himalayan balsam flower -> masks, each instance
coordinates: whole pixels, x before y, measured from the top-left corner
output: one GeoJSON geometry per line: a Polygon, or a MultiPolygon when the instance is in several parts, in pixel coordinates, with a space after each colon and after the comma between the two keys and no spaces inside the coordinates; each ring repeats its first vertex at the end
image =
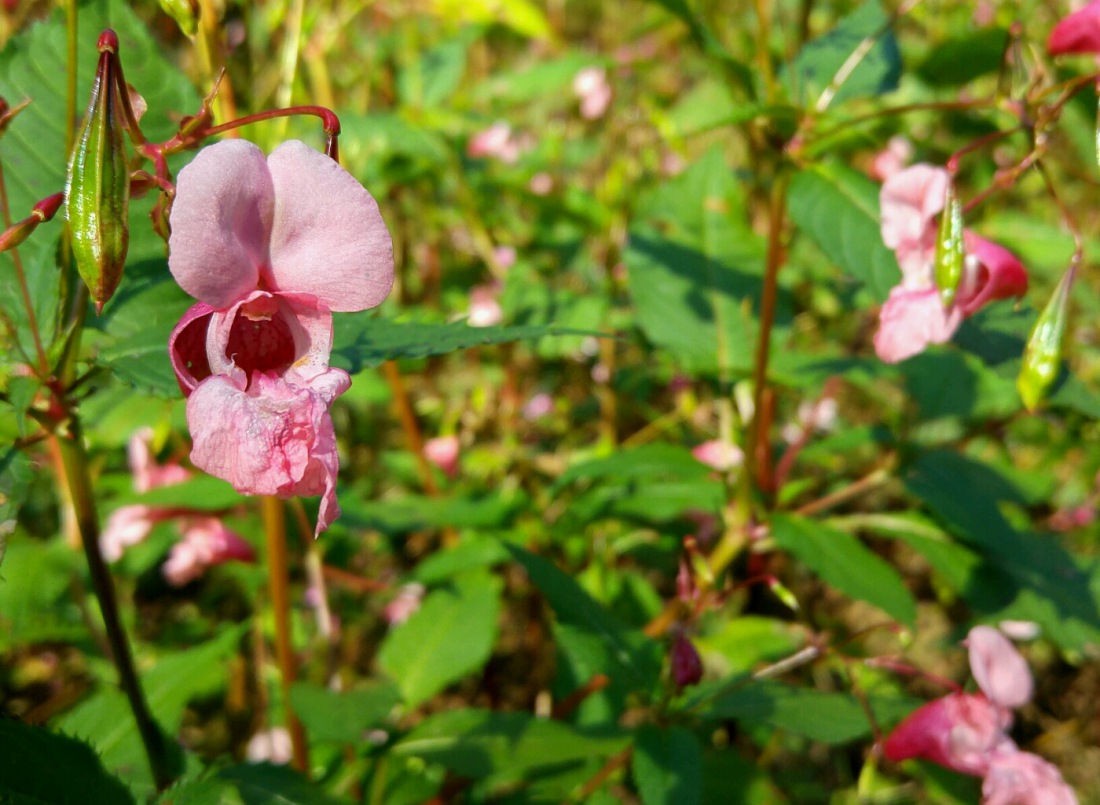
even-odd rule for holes
{"type": "Polygon", "coordinates": [[[936,216],[942,211],[949,178],[945,170],[925,164],[918,164],[893,175],[883,184],[880,195],[881,231],[884,243],[894,250],[902,273],[901,282],[892,289],[880,312],[880,327],[874,338],[876,352],[883,361],[894,363],[920,353],[927,345],[947,342],[952,337],[964,318],[971,316],[988,302],[1025,294],[1028,282],[1027,274],[1019,260],[1010,251],[967,230],[964,234],[965,257],[963,273],[953,304],[945,308],[935,281],[933,270],[937,235],[936,216]]]}
{"type": "Polygon", "coordinates": [[[1033,680],[1025,661],[1008,639],[993,627],[979,626],[971,630],[966,641],[971,669],[981,691],[977,694],[953,693],[920,707],[895,728],[883,745],[885,756],[895,762],[915,758],[922,758],[962,773],[983,777],[983,804],[988,805],[1077,805],[1076,796],[1063,780],[1057,768],[1034,754],[1021,751],[1007,734],[1013,719],[1012,710],[1029,702],[1033,691],[1033,680]]]}
{"type": "Polygon", "coordinates": [[[521,149],[519,141],[515,139],[511,126],[502,120],[497,122],[473,136],[467,144],[467,155],[476,158],[494,158],[506,164],[515,164],[519,159],[521,149]]]}
{"type": "Polygon", "coordinates": [[[606,71],[603,67],[592,66],[580,70],[573,79],[573,91],[580,101],[580,111],[583,118],[590,120],[596,119],[604,115],[612,101],[612,91],[607,79],[606,71]]]}
{"type": "Polygon", "coordinates": [[[332,312],[362,311],[380,304],[390,292],[394,274],[391,239],[373,197],[335,161],[297,141],[286,142],[266,158],[254,143],[230,139],[203,149],[180,174],[172,212],[169,267],[180,286],[198,300],[170,334],[169,351],[181,389],[188,398],[187,417],[194,444],[190,459],[202,470],[231,482],[239,492],[280,496],[323,495],[316,530],[319,535],[339,514],[334,491],[339,456],[328,406],[351,385],[348,373],[328,366],[333,336],[332,312]]]}
{"type": "Polygon", "coordinates": [[[458,437],[454,435],[448,435],[431,438],[424,442],[422,450],[424,457],[431,463],[440,469],[448,477],[453,478],[458,472],[460,452],[460,443],[458,437]]]}
{"type": "Polygon", "coordinates": [[[692,453],[695,459],[719,471],[727,471],[741,466],[744,459],[743,451],[736,445],[716,439],[704,442],[693,448],[692,453]]]}
{"type": "Polygon", "coordinates": [[[1073,54],[1100,54],[1100,0],[1094,0],[1062,19],[1053,29],[1048,40],[1047,48],[1050,55],[1073,54]]]}

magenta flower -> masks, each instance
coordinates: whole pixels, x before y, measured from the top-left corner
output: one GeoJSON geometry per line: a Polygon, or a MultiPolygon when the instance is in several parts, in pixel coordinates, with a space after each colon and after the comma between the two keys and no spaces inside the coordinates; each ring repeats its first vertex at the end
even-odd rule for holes
{"type": "Polygon", "coordinates": [[[963,275],[953,305],[944,308],[934,277],[934,263],[937,234],[936,216],[942,211],[949,178],[945,170],[925,164],[918,164],[894,174],[883,183],[880,195],[881,232],[885,244],[894,250],[902,275],[901,282],[892,289],[880,312],[880,326],[874,337],[876,354],[884,361],[894,363],[920,353],[930,344],[943,343],[951,339],[963,320],[991,301],[1021,295],[1027,291],[1028,276],[1020,261],[1008,250],[969,231],[964,232],[965,258],[963,275]]]}
{"type": "Polygon", "coordinates": [[[971,670],[982,692],[975,694],[953,693],[924,705],[912,713],[894,729],[883,745],[885,756],[895,762],[913,758],[922,758],[962,773],[983,777],[983,804],[988,805],[1076,805],[1076,797],[1063,780],[1057,768],[1035,755],[1021,751],[1007,734],[1013,719],[1012,710],[1029,702],[1033,691],[1032,677],[1024,659],[1004,635],[992,627],[978,626],[971,629],[966,641],[971,670]]]}
{"type": "Polygon", "coordinates": [[[266,158],[253,143],[230,139],[203,149],[180,174],[171,219],[169,269],[183,289],[199,300],[183,317],[170,337],[169,351],[181,389],[188,398],[187,417],[194,444],[190,459],[200,469],[229,481],[239,492],[282,496],[323,495],[315,533],[325,530],[339,514],[335,493],[338,458],[329,405],[351,385],[348,373],[328,367],[333,334],[332,312],[362,311],[380,304],[390,292],[394,274],[391,239],[373,197],[335,161],[297,141],[286,142],[266,158]]]}
{"type": "Polygon", "coordinates": [[[1093,1],[1062,19],[1053,29],[1048,40],[1047,48],[1050,55],[1073,54],[1100,54],[1100,0],[1093,1]]]}

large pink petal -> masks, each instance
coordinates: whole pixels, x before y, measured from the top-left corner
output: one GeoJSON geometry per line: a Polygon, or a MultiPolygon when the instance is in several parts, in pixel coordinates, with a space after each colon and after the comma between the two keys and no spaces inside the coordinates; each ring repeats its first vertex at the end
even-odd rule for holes
{"type": "Polygon", "coordinates": [[[1053,55],[1076,53],[1082,54],[1093,53],[1100,53],[1100,0],[1094,0],[1081,9],[1063,18],[1052,30],[1047,44],[1048,52],[1053,55]]]}
{"type": "Polygon", "coordinates": [[[170,220],[171,227],[169,267],[180,286],[195,298],[218,309],[223,309],[257,286],[261,268],[269,262],[268,247],[275,205],[275,193],[265,157],[257,146],[244,140],[226,140],[204,148],[179,174],[170,220]]]}
{"type": "MultiPolygon", "coordinates": [[[[335,435],[326,396],[335,391],[336,384],[324,384],[323,392],[295,386],[271,375],[257,372],[248,387],[225,376],[215,375],[200,384],[188,399],[187,412],[189,428],[193,438],[192,462],[204,471],[226,480],[242,493],[278,495],[284,497],[299,495],[324,495],[316,533],[323,531],[340,514],[335,499],[335,485],[338,463],[335,435]]],[[[333,369],[334,374],[346,379],[347,374],[333,369]]]]}
{"type": "Polygon", "coordinates": [[[1076,794],[1065,782],[1056,766],[1031,753],[1018,751],[1006,751],[995,753],[982,785],[983,805],[1078,805],[1076,794]]]}
{"type": "Polygon", "coordinates": [[[1030,701],[1033,691],[1033,678],[1026,662],[1009,639],[996,629],[988,626],[977,626],[970,630],[966,642],[968,648],[971,671],[981,690],[994,702],[1008,708],[1018,708],[1030,701]]]}
{"type": "Polygon", "coordinates": [[[937,289],[933,287],[922,290],[910,290],[900,285],[894,288],[880,311],[880,326],[874,337],[875,351],[879,358],[888,363],[895,363],[920,353],[930,344],[944,343],[950,339],[961,322],[962,316],[954,306],[949,311],[944,308],[937,289]]]}
{"type": "Polygon", "coordinates": [[[966,230],[964,234],[965,249],[967,254],[966,269],[956,297],[956,304],[961,308],[963,315],[969,317],[989,302],[1000,299],[1022,296],[1028,289],[1028,275],[1020,260],[1006,248],[966,230]]]}
{"type": "Polygon", "coordinates": [[[949,180],[946,170],[921,162],[892,175],[883,184],[880,191],[880,228],[884,243],[895,251],[906,283],[911,287],[930,284],[931,280],[931,261],[934,251],[937,227],[935,218],[942,209],[949,180]]]}
{"type": "Polygon", "coordinates": [[[298,141],[288,141],[274,151],[267,162],[274,185],[276,203],[270,245],[271,264],[266,278],[273,289],[287,293],[311,294],[331,311],[359,311],[376,306],[384,300],[392,287],[394,272],[391,238],[374,199],[357,180],[330,158],[298,141]]]}

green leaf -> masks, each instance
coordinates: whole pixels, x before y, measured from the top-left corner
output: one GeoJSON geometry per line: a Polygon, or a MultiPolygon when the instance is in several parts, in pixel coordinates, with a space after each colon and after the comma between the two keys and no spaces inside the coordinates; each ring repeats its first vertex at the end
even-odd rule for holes
{"type": "Polygon", "coordinates": [[[397,88],[402,105],[416,107],[433,107],[441,104],[453,95],[462,79],[466,66],[467,54],[470,44],[482,34],[481,27],[470,27],[463,30],[458,36],[439,43],[423,52],[418,60],[405,66],[398,77],[397,88]]]}
{"type": "Polygon", "coordinates": [[[587,52],[571,51],[552,59],[540,61],[529,67],[514,71],[499,71],[492,74],[475,87],[471,93],[474,100],[481,102],[491,101],[503,105],[518,105],[544,98],[563,97],[572,97],[571,90],[572,81],[578,72],[586,67],[604,65],[606,60],[587,52]]]}
{"type": "Polygon", "coordinates": [[[834,103],[860,97],[877,96],[898,88],[902,68],[900,52],[896,38],[890,28],[890,19],[876,0],[872,0],[863,4],[828,33],[806,44],[795,58],[790,76],[794,96],[813,102],[830,87],[838,73],[855,51],[865,46],[865,40],[874,40],[873,46],[867,51],[837,90],[833,99],[834,103]]]}
{"type": "MultiPolygon", "coordinates": [[[[12,446],[0,454],[0,535],[5,535],[14,529],[16,517],[24,502],[33,474],[30,462],[24,452],[12,446]]],[[[0,561],[3,557],[2,548],[0,550],[0,561]]]]}
{"type": "Polygon", "coordinates": [[[389,683],[379,683],[345,692],[337,692],[316,684],[305,682],[295,682],[290,688],[290,703],[305,727],[310,739],[317,741],[330,741],[357,745],[362,742],[366,731],[382,722],[401,698],[396,687],[389,683]]]}
{"type": "Polygon", "coordinates": [[[400,323],[378,318],[367,312],[355,314],[338,314],[333,318],[335,330],[332,365],[346,370],[354,375],[366,367],[378,366],[385,361],[444,354],[471,347],[534,339],[554,335],[605,335],[597,332],[571,330],[550,326],[504,326],[477,328],[458,322],[448,324],[400,323]]]}
{"type": "Polygon", "coordinates": [[[452,548],[434,552],[416,566],[411,576],[421,583],[428,585],[438,584],[458,574],[475,568],[496,565],[510,561],[511,556],[499,540],[488,538],[464,538],[463,542],[452,548]]]}
{"type": "Polygon", "coordinates": [[[244,805],[349,805],[349,800],[331,795],[310,781],[300,773],[286,766],[263,764],[240,764],[219,770],[216,776],[218,780],[230,783],[236,788],[244,805]]]}
{"type": "MultiPolygon", "coordinates": [[[[686,369],[710,372],[748,372],[756,328],[751,310],[760,294],[763,250],[761,240],[748,228],[742,190],[718,149],[713,149],[680,177],[663,185],[643,200],[643,221],[632,230],[624,257],[629,273],[629,284],[639,326],[650,341],[667,351],[686,369]]],[[[781,309],[780,322],[787,317],[781,309]]]]}
{"type": "Polygon", "coordinates": [[[994,73],[1000,69],[1010,33],[1004,28],[988,27],[974,30],[938,43],[916,69],[916,73],[927,83],[936,87],[959,87],[983,75],[994,73]]]}
{"type": "Polygon", "coordinates": [[[87,629],[81,617],[80,609],[73,603],[70,587],[71,580],[80,570],[83,558],[60,539],[43,542],[18,536],[8,541],[3,573],[0,577],[0,651],[16,645],[51,640],[81,640],[87,635],[87,629]]]}
{"type": "Polygon", "coordinates": [[[629,739],[622,735],[596,735],[583,732],[562,722],[539,718],[521,712],[496,712],[479,709],[464,709],[435,714],[426,719],[393,747],[392,754],[398,757],[414,756],[441,765],[462,776],[479,779],[501,774],[516,778],[532,769],[584,761],[594,757],[606,757],[624,748],[629,739]]]}
{"type": "Polygon", "coordinates": [[[98,805],[133,805],[135,799],[119,780],[107,774],[93,749],[82,741],[15,721],[0,720],[0,801],[10,805],[45,805],[49,803],[94,803],[98,805]]]}
{"type": "Polygon", "coordinates": [[[235,805],[240,801],[231,795],[234,790],[230,783],[213,778],[199,780],[189,780],[177,784],[163,793],[157,801],[157,805],[231,805],[235,805]]]}
{"type": "Polygon", "coordinates": [[[521,490],[480,497],[430,498],[412,495],[393,500],[369,501],[357,498],[341,504],[343,522],[348,525],[377,530],[389,534],[402,534],[431,527],[482,528],[499,528],[505,526],[529,505],[529,498],[521,490]]]}
{"type": "Polygon", "coordinates": [[[701,745],[693,733],[681,727],[663,728],[647,725],[637,731],[633,757],[633,775],[644,805],[663,805],[670,802],[679,805],[693,805],[701,801],[703,770],[701,745]]]}
{"type": "MultiPolygon", "coordinates": [[[[757,681],[735,690],[718,696],[699,708],[699,715],[709,720],[734,718],[757,724],[765,724],[826,744],[841,744],[864,738],[871,734],[871,725],[859,699],[852,694],[825,692],[768,681],[757,681]]],[[[882,695],[867,695],[867,702],[879,723],[892,723],[898,721],[922,703],[913,698],[882,695]]],[[[693,703],[707,700],[712,694],[709,687],[700,690],[687,706],[694,709],[693,703]]]]}
{"type": "Polygon", "coordinates": [[[529,552],[518,546],[509,544],[507,548],[515,560],[524,566],[532,582],[543,594],[554,611],[560,624],[573,628],[590,638],[590,645],[598,648],[603,657],[598,670],[611,676],[613,684],[628,686],[629,690],[647,693],[655,686],[660,669],[660,646],[641,632],[625,627],[598,603],[571,577],[545,559],[529,552]]]}
{"type": "MultiPolygon", "coordinates": [[[[234,653],[239,642],[251,625],[245,623],[226,630],[216,638],[197,647],[165,657],[140,678],[146,698],[153,716],[167,735],[176,736],[181,726],[186,706],[193,698],[216,691],[225,684],[226,672],[223,662],[234,653]]],[[[58,726],[66,731],[86,739],[100,752],[105,766],[125,778],[139,798],[151,794],[155,789],[138,731],[124,694],[112,686],[93,695],[58,720],[58,726]]]]}
{"type": "Polygon", "coordinates": [[[878,186],[865,176],[846,166],[828,162],[799,171],[793,178],[789,188],[788,207],[791,218],[795,225],[811,238],[826,256],[845,273],[864,283],[878,300],[885,300],[891,288],[900,281],[900,271],[895,257],[882,241],[880,232],[878,186]]]}
{"type": "Polygon", "coordinates": [[[892,617],[912,628],[915,624],[916,606],[901,577],[890,565],[849,534],[830,527],[822,523],[792,516],[776,515],[772,522],[772,534],[778,546],[798,558],[825,581],[847,595],[876,605],[892,617]]]}
{"type": "Polygon", "coordinates": [[[517,33],[532,39],[553,39],[553,31],[543,11],[531,0],[430,0],[429,6],[434,14],[452,23],[500,24],[509,27],[517,33]]]}
{"type": "Polygon", "coordinates": [[[497,632],[497,623],[500,613],[500,581],[485,571],[473,571],[455,579],[452,586],[432,592],[413,616],[388,634],[380,647],[378,658],[379,665],[394,680],[406,703],[415,707],[452,683],[480,668],[489,657],[497,632]]]}

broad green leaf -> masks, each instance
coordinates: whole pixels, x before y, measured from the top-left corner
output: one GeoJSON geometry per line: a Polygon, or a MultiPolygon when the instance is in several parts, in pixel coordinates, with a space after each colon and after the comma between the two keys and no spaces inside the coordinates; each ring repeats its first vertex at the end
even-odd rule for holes
{"type": "Polygon", "coordinates": [[[795,653],[806,642],[802,630],[792,624],[772,618],[749,615],[742,615],[736,618],[719,620],[708,630],[693,639],[704,656],[708,667],[716,667],[721,663],[723,673],[748,672],[763,663],[775,661],[795,653]]]}
{"type": "MultiPolygon", "coordinates": [[[[195,697],[213,692],[225,684],[226,670],[224,663],[235,651],[242,636],[249,628],[249,623],[227,629],[216,638],[197,647],[167,656],[141,677],[141,681],[149,707],[153,716],[168,736],[175,736],[179,731],[187,704],[195,697]]],[[[132,790],[140,797],[153,793],[154,785],[135,722],[123,692],[112,686],[94,694],[60,718],[56,725],[68,733],[85,738],[99,751],[105,766],[119,774],[130,784],[132,790]]]]}
{"type": "Polygon", "coordinates": [[[604,60],[589,53],[577,51],[571,51],[554,58],[537,62],[531,66],[513,71],[501,72],[490,75],[474,88],[471,93],[474,100],[517,105],[543,98],[572,97],[571,85],[577,73],[586,67],[604,65],[604,60]]]}
{"type": "Polygon", "coordinates": [[[488,659],[496,637],[500,608],[500,580],[484,571],[474,571],[455,578],[451,586],[432,591],[414,615],[387,635],[379,650],[378,661],[382,669],[393,679],[407,704],[415,707],[456,681],[480,668],[488,659]]]}
{"type": "Polygon", "coordinates": [[[929,350],[904,362],[900,368],[905,377],[907,390],[918,406],[921,418],[926,421],[944,417],[959,417],[970,420],[1005,419],[1020,410],[1020,400],[1011,378],[991,369],[976,356],[957,350],[929,350]]]}
{"type": "Polygon", "coordinates": [[[660,668],[660,650],[658,644],[639,631],[627,628],[613,617],[572,578],[547,560],[515,545],[507,545],[509,552],[526,570],[533,584],[543,593],[561,624],[575,629],[589,636],[604,657],[598,669],[612,677],[612,682],[628,686],[629,690],[648,693],[656,683],[660,668]]]}
{"type": "Polygon", "coordinates": [[[1026,498],[1002,475],[983,463],[951,451],[936,451],[920,454],[903,476],[910,493],[923,500],[947,529],[979,553],[988,568],[989,587],[983,591],[985,603],[1000,603],[1000,617],[1038,621],[1047,636],[1065,649],[1076,651],[1100,639],[1100,604],[1082,564],[1066,551],[1055,535],[1020,531],[1012,527],[1001,510],[1001,504],[1026,505],[1026,498]]]}
{"type": "Polygon", "coordinates": [[[834,29],[805,45],[795,59],[789,78],[794,96],[814,105],[823,93],[831,90],[834,81],[853,53],[865,46],[865,39],[875,43],[864,55],[839,87],[835,87],[834,103],[860,97],[880,95],[897,89],[902,71],[901,56],[897,41],[890,27],[890,20],[877,0],[869,0],[839,22],[834,29]]]}
{"type": "Polygon", "coordinates": [[[791,218],[795,225],[811,238],[826,256],[845,273],[864,283],[878,300],[885,300],[891,288],[900,281],[900,271],[895,257],[882,241],[880,232],[878,186],[865,176],[850,168],[834,163],[826,163],[801,170],[793,178],[789,188],[788,207],[791,218]]]}
{"type": "Polygon", "coordinates": [[[768,771],[736,751],[734,747],[727,747],[719,750],[707,752],[703,759],[703,784],[702,801],[704,805],[728,805],[733,802],[742,805],[786,805],[789,801],[768,775],[768,771]]]}
{"type": "Polygon", "coordinates": [[[0,720],[0,801],[10,805],[45,805],[49,803],[94,803],[98,805],[132,805],[136,801],[123,783],[108,774],[93,749],[82,741],[12,720],[0,720]]]}
{"type": "Polygon", "coordinates": [[[939,87],[959,87],[980,76],[997,72],[1001,67],[1009,35],[1006,29],[994,27],[976,29],[945,40],[935,46],[916,69],[916,73],[928,84],[939,87]]]}
{"type": "Polygon", "coordinates": [[[82,557],[62,540],[56,539],[45,542],[17,535],[8,538],[3,571],[0,575],[0,651],[16,645],[51,640],[81,640],[88,633],[79,608],[73,601],[70,588],[72,578],[81,571],[82,557]]]}
{"type": "Polygon", "coordinates": [[[241,764],[221,769],[216,774],[217,779],[231,784],[239,794],[243,805],[350,805],[350,800],[329,794],[298,772],[286,766],[262,764],[241,764]]]}
{"type": "Polygon", "coordinates": [[[640,328],[654,344],[667,351],[686,369],[713,373],[746,372],[750,368],[756,327],[751,313],[761,291],[762,243],[747,225],[743,191],[718,150],[713,149],[681,176],[663,185],[643,200],[643,221],[632,229],[624,259],[629,271],[629,285],[640,328]]]}
{"type": "Polygon", "coordinates": [[[399,323],[374,317],[369,311],[357,314],[337,314],[334,318],[335,333],[332,365],[347,370],[354,375],[366,367],[376,366],[386,361],[443,354],[475,346],[507,343],[519,340],[531,340],[554,335],[602,335],[601,333],[577,331],[551,326],[502,326],[478,328],[459,322],[447,324],[399,323]]]}
{"type": "Polygon", "coordinates": [[[515,778],[528,771],[542,767],[586,761],[593,757],[605,757],[622,750],[627,743],[627,737],[614,732],[604,735],[587,733],[563,723],[518,712],[496,712],[479,709],[464,709],[435,714],[426,719],[394,746],[392,752],[396,757],[413,756],[441,765],[462,776],[479,779],[500,774],[515,778]]]}
{"type": "MultiPolygon", "coordinates": [[[[696,712],[705,719],[742,719],[750,723],[765,724],[817,741],[829,744],[841,744],[864,738],[871,734],[871,725],[860,701],[852,694],[825,692],[768,681],[756,681],[707,701],[711,694],[701,689],[692,702],[706,701],[696,712]]],[[[920,705],[921,701],[906,697],[867,694],[867,702],[878,721],[885,724],[896,722],[920,705]]]]}
{"type": "Polygon", "coordinates": [[[119,502],[124,504],[139,503],[144,505],[202,511],[214,511],[231,508],[244,502],[246,498],[235,490],[227,482],[209,475],[199,475],[180,483],[157,487],[143,493],[119,497],[119,502]]]}
{"type": "Polygon", "coordinates": [[[412,577],[423,584],[430,585],[438,584],[459,573],[476,568],[501,564],[510,560],[511,556],[499,540],[487,538],[464,538],[463,542],[452,548],[444,550],[438,550],[419,563],[413,571],[412,577]]]}
{"type": "Polygon", "coordinates": [[[583,481],[621,481],[657,477],[669,477],[681,480],[698,480],[708,477],[712,471],[709,467],[696,460],[689,449],[665,443],[653,443],[633,448],[618,450],[609,455],[585,460],[572,465],[558,477],[551,488],[551,494],[559,494],[567,486],[583,481]]]}
{"type": "Polygon", "coordinates": [[[647,724],[638,730],[632,759],[634,779],[644,805],[663,805],[670,802],[679,805],[694,805],[701,801],[703,772],[702,749],[699,741],[693,733],[681,727],[663,728],[647,724]]]}
{"type": "Polygon", "coordinates": [[[228,782],[212,778],[200,780],[188,780],[177,784],[163,793],[157,801],[157,805],[239,805],[240,799],[234,796],[235,791],[232,785],[228,782]]]}
{"type": "Polygon", "coordinates": [[[795,556],[824,580],[848,596],[869,602],[879,607],[895,619],[911,627],[915,626],[916,614],[915,603],[899,574],[886,562],[849,534],[832,528],[822,523],[792,516],[778,515],[772,520],[772,535],[779,547],[795,556]]]}
{"type": "Polygon", "coordinates": [[[290,702],[303,724],[310,739],[317,741],[330,741],[358,745],[363,742],[365,732],[383,721],[400,699],[400,695],[396,687],[389,683],[373,684],[369,687],[340,692],[312,683],[299,681],[292,685],[290,691],[290,702]]]}

